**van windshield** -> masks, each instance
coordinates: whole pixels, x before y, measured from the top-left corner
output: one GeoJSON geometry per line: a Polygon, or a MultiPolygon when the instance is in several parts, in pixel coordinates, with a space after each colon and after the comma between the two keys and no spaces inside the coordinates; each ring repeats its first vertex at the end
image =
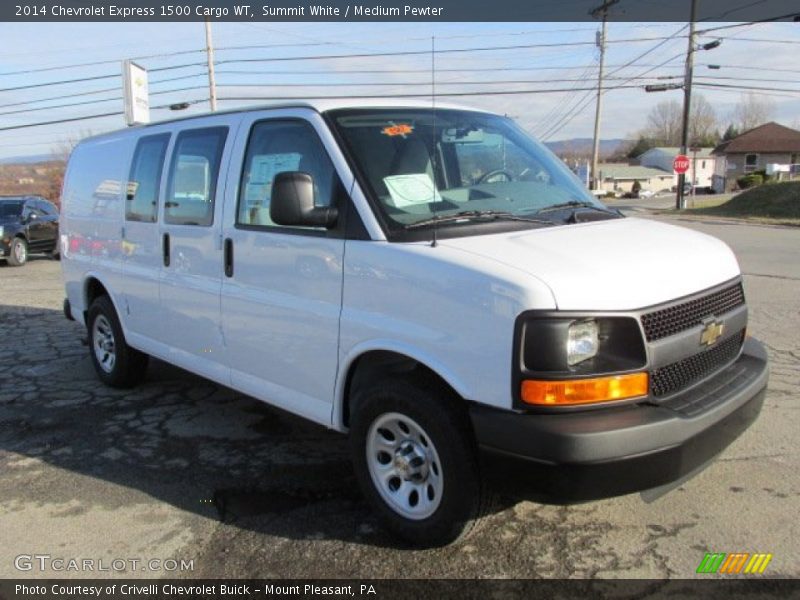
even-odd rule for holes
{"type": "Polygon", "coordinates": [[[538,227],[565,222],[565,212],[576,206],[607,210],[586,189],[570,170],[546,148],[531,138],[507,118],[479,112],[443,109],[365,109],[332,111],[331,119],[366,184],[380,218],[389,232],[416,230],[437,225],[451,229],[463,228],[463,233],[449,232],[458,235],[481,234],[480,225],[496,228],[498,215],[506,218],[509,227],[538,227]],[[547,209],[564,206],[565,211],[547,209]]]}

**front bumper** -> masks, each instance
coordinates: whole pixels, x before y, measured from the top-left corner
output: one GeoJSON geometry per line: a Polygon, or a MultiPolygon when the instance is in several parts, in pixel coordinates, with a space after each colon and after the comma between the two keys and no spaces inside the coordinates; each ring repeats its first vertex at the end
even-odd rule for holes
{"type": "Polygon", "coordinates": [[[639,404],[563,414],[522,414],[474,405],[469,415],[489,474],[503,486],[543,501],[577,502],[619,495],[664,486],[697,471],[723,450],[754,422],[761,410],[768,380],[768,361],[763,345],[750,337],[745,343],[740,357],[731,365],[663,404],[639,404]]]}

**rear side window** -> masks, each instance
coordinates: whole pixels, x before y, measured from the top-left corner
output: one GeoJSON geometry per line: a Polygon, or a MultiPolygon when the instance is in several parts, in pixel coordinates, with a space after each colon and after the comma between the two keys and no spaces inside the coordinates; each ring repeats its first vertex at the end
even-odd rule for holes
{"type": "Polygon", "coordinates": [[[215,192],[221,158],[228,130],[225,126],[185,131],[178,135],[171,163],[168,190],[165,206],[165,222],[172,224],[210,226],[213,222],[215,192]]]}
{"type": "Polygon", "coordinates": [[[134,154],[126,192],[126,220],[133,221],[156,222],[157,215],[158,198],[164,159],[170,136],[168,133],[140,138],[134,154]]]}

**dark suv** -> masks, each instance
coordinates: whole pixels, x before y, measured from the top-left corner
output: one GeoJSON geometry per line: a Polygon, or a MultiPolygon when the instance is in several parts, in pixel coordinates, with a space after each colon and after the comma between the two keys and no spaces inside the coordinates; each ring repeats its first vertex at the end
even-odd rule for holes
{"type": "Polygon", "coordinates": [[[8,196],[0,198],[0,259],[5,258],[11,266],[22,266],[27,260],[29,253],[44,252],[55,258],[59,258],[59,245],[58,210],[55,205],[42,198],[33,196],[8,196]]]}

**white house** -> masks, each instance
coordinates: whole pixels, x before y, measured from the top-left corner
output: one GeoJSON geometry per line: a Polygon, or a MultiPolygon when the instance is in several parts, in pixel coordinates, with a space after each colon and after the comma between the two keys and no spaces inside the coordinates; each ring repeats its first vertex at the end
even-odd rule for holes
{"type": "Polygon", "coordinates": [[[649,191],[655,193],[670,189],[674,174],[657,168],[651,168],[638,165],[630,165],[626,163],[602,163],[598,165],[600,189],[607,192],[614,192],[620,194],[630,192],[635,182],[638,182],[642,191],[649,191]]]}
{"type": "MultiPolygon", "coordinates": [[[[690,168],[686,175],[686,180],[693,183],[698,188],[712,187],[716,158],[712,153],[713,148],[700,148],[695,151],[690,150],[687,154],[690,160],[690,168]]],[[[654,147],[640,155],[636,158],[642,166],[658,168],[673,173],[673,159],[680,154],[680,147],[654,147]]],[[[672,186],[676,186],[678,176],[674,174],[672,186]]]]}

